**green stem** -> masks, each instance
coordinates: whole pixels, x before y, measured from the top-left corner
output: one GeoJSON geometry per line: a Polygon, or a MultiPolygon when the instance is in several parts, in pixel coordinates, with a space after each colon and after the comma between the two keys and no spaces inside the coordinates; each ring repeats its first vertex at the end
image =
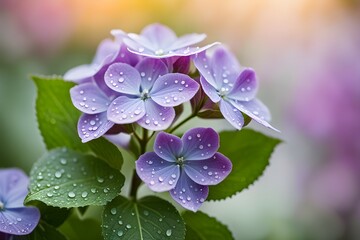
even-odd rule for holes
{"type": "MultiPolygon", "coordinates": [[[[142,182],[140,178],[138,176],[135,169],[134,168],[132,180],[131,184],[130,197],[136,200],[137,194],[138,189],[142,182]]],[[[146,152],[146,148],[148,143],[148,131],[147,129],[143,129],[143,135],[141,140],[138,136],[137,138],[139,142],[140,146],[140,155],[144,154],[146,152]]]]}
{"type": "Polygon", "coordinates": [[[197,115],[196,111],[195,113],[193,113],[189,116],[183,120],[171,129],[167,132],[169,133],[172,133],[188,121],[193,118],[197,115]]]}

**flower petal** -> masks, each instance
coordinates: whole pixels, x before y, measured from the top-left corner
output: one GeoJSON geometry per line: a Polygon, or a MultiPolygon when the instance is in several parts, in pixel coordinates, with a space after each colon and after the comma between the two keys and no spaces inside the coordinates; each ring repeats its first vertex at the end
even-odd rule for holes
{"type": "Polygon", "coordinates": [[[138,175],[148,186],[152,190],[157,192],[161,192],[168,191],[174,188],[179,178],[180,172],[180,167],[174,163],[164,160],[158,156],[155,152],[148,152],[140,156],[140,157],[136,162],[136,170],[138,175]]]}
{"type": "Polygon", "coordinates": [[[270,113],[268,109],[261,101],[257,99],[254,99],[250,101],[232,101],[232,102],[234,106],[254,120],[263,125],[275,131],[279,132],[279,130],[271,126],[268,122],[269,120],[270,122],[271,117],[270,113]]]}
{"type": "Polygon", "coordinates": [[[183,151],[182,155],[186,161],[191,160],[203,160],[208,158],[214,155],[219,147],[219,136],[216,131],[211,128],[193,128],[186,132],[182,137],[183,147],[183,151]]]}
{"type": "Polygon", "coordinates": [[[241,71],[241,68],[236,58],[226,47],[222,46],[216,48],[214,54],[211,58],[210,67],[212,69],[217,87],[220,88],[220,87],[224,87],[230,84],[234,84],[241,71]]]}
{"type": "Polygon", "coordinates": [[[136,68],[140,74],[142,80],[141,83],[141,88],[144,89],[151,89],[154,83],[159,77],[168,73],[168,70],[166,65],[160,60],[156,59],[146,58],[137,64],[136,68]]]}
{"type": "Polygon", "coordinates": [[[221,86],[217,86],[216,81],[211,68],[210,67],[210,60],[206,54],[206,52],[204,51],[195,55],[194,59],[193,57],[195,67],[197,68],[201,75],[204,79],[205,80],[216,89],[220,89],[221,86]]]}
{"type": "Polygon", "coordinates": [[[98,67],[99,65],[101,66],[105,64],[104,60],[111,56],[108,60],[109,62],[110,60],[115,58],[120,48],[120,44],[117,42],[115,42],[110,39],[104,39],[99,45],[97,49],[96,54],[93,60],[93,64],[96,64],[98,67]]]}
{"type": "Polygon", "coordinates": [[[19,208],[8,208],[4,211],[0,211],[0,231],[3,232],[14,235],[26,235],[30,233],[34,230],[38,223],[40,219],[40,213],[38,209],[34,207],[21,207],[19,208]]]}
{"type": "Polygon", "coordinates": [[[170,45],[176,41],[177,37],[175,33],[169,28],[168,27],[158,23],[153,24],[149,25],[142,30],[141,35],[143,37],[147,39],[151,44],[153,48],[152,50],[163,49],[163,50],[167,49],[170,45]]]}
{"type": "Polygon", "coordinates": [[[138,124],[144,128],[155,131],[158,131],[166,129],[170,126],[173,121],[175,117],[175,110],[171,107],[164,107],[158,104],[152,100],[148,99],[144,102],[146,115],[137,121],[138,124]]]}
{"type": "Polygon", "coordinates": [[[15,208],[18,207],[24,207],[23,202],[28,192],[27,188],[29,183],[28,177],[26,176],[24,172],[19,169],[13,168],[9,169],[4,169],[0,170],[0,200],[4,203],[6,208],[11,207],[15,208]]]}
{"type": "Polygon", "coordinates": [[[187,34],[180,37],[176,40],[170,45],[169,50],[175,50],[188,47],[189,46],[193,45],[202,41],[206,38],[206,34],[200,34],[195,33],[191,34],[187,34]]]}
{"type": "Polygon", "coordinates": [[[226,178],[231,171],[232,167],[232,163],[228,158],[223,155],[219,153],[215,153],[214,156],[210,157],[209,159],[197,161],[187,161],[184,166],[184,170],[189,177],[194,181],[199,184],[204,185],[215,185],[219,183],[226,178]]]}
{"type": "Polygon", "coordinates": [[[228,98],[231,98],[235,100],[244,101],[248,101],[254,98],[255,98],[257,91],[257,86],[258,88],[255,72],[251,69],[245,69],[240,75],[235,82],[235,83],[232,89],[227,95],[228,98]]]}
{"type": "Polygon", "coordinates": [[[133,67],[127,64],[123,63],[115,63],[110,65],[106,72],[104,76],[105,82],[109,87],[115,91],[126,94],[135,95],[139,95],[140,91],[140,86],[141,80],[140,73],[133,67]]]}
{"type": "Polygon", "coordinates": [[[170,193],[173,199],[177,202],[183,207],[189,210],[196,212],[205,200],[207,198],[209,189],[208,186],[199,185],[190,178],[187,175],[184,171],[181,171],[180,179],[178,181],[175,188],[170,191],[170,193]]]}
{"type": "Polygon", "coordinates": [[[143,101],[139,98],[130,98],[126,96],[121,96],[113,100],[113,101],[110,105],[107,112],[107,118],[111,121],[115,123],[120,124],[132,123],[137,121],[142,118],[145,114],[145,106],[144,101],[143,101]]]}
{"type": "Polygon", "coordinates": [[[195,95],[199,88],[199,84],[194,80],[188,76],[184,74],[176,73],[170,73],[160,77],[156,80],[151,91],[151,98],[161,106],[177,106],[189,100],[195,95]]]}
{"type": "Polygon", "coordinates": [[[69,70],[64,74],[63,78],[67,81],[71,81],[77,83],[81,83],[91,81],[92,76],[99,70],[98,66],[96,66],[92,64],[85,64],[87,65],[83,65],[77,66],[69,70]]]}
{"type": "Polygon", "coordinates": [[[154,144],[154,150],[156,154],[165,160],[172,162],[175,162],[177,158],[181,156],[183,144],[182,145],[182,140],[178,137],[174,135],[163,132],[160,132],[156,137],[154,144]]]}
{"type": "Polygon", "coordinates": [[[85,83],[83,84],[77,85],[70,89],[71,100],[72,100],[74,106],[81,111],[88,114],[95,114],[106,111],[110,103],[110,101],[108,98],[95,84],[91,83],[85,83]]]}
{"type": "Polygon", "coordinates": [[[110,128],[114,126],[113,122],[107,119],[107,113],[106,111],[98,114],[83,114],[79,119],[77,127],[78,129],[78,134],[82,141],[84,143],[89,141],[100,137],[106,133],[110,128]]]}
{"type": "Polygon", "coordinates": [[[225,100],[221,100],[219,104],[220,110],[223,116],[231,125],[240,130],[243,127],[244,123],[244,118],[241,112],[233,104],[225,100]]]}
{"type": "Polygon", "coordinates": [[[215,103],[220,101],[221,99],[216,89],[210,84],[208,82],[202,75],[200,78],[200,82],[202,86],[202,88],[207,96],[211,99],[211,101],[215,102],[215,103]]]}
{"type": "Polygon", "coordinates": [[[174,57],[176,59],[173,63],[172,65],[173,71],[174,72],[186,74],[188,74],[190,70],[191,62],[191,57],[187,56],[183,57],[178,57],[180,58],[174,57]]]}

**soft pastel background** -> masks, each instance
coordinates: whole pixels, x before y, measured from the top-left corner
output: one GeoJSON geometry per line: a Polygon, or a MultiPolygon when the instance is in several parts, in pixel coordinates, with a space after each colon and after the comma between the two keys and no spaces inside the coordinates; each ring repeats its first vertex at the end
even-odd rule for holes
{"type": "MultiPolygon", "coordinates": [[[[28,74],[62,74],[71,67],[91,61],[97,45],[101,40],[110,36],[109,32],[113,27],[136,33],[149,23],[160,22],[173,28],[179,35],[192,32],[203,32],[208,34],[207,42],[220,41],[227,44],[236,54],[243,65],[253,67],[257,72],[260,82],[259,97],[270,107],[273,117],[273,125],[282,130],[282,134],[276,135],[285,141],[275,152],[265,173],[253,186],[225,202],[204,204],[202,210],[219,219],[233,231],[236,239],[327,239],[360,239],[360,1],[353,0],[186,0],[0,0],[0,167],[19,167],[29,172],[32,164],[45,150],[37,128],[34,106],[36,90],[28,74]]],[[[251,125],[268,134],[273,134],[262,127],[251,125]]]]}

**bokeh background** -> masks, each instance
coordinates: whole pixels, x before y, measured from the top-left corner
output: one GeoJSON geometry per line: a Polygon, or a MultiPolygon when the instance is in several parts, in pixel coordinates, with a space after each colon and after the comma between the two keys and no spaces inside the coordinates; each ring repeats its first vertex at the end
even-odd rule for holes
{"type": "MultiPolygon", "coordinates": [[[[102,39],[110,37],[110,30],[116,28],[129,32],[138,32],[149,23],[160,22],[173,28],[179,35],[192,32],[207,33],[207,42],[219,41],[225,43],[236,53],[242,65],[254,68],[257,72],[260,82],[259,98],[267,104],[273,115],[272,125],[282,130],[281,134],[275,136],[284,140],[283,144],[277,148],[265,173],[253,186],[232,198],[220,203],[205,203],[202,210],[219,219],[233,231],[236,239],[327,239],[360,239],[360,1],[353,0],[173,0],[0,0],[0,167],[19,167],[29,172],[31,166],[45,151],[37,126],[35,115],[36,88],[29,78],[29,74],[63,74],[73,66],[91,62],[96,46],[102,39]]],[[[267,134],[273,134],[265,129],[252,125],[267,134]]]]}

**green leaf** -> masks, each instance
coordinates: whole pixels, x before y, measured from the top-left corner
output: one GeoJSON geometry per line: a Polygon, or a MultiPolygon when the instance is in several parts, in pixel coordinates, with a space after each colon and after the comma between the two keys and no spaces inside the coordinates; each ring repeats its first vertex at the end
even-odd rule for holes
{"type": "Polygon", "coordinates": [[[41,201],[48,205],[58,207],[79,207],[91,205],[105,205],[119,194],[124,183],[125,178],[119,171],[110,167],[105,163],[94,156],[82,154],[65,148],[55,149],[46,154],[38,161],[34,165],[30,173],[30,188],[29,193],[25,201],[27,203],[34,200],[41,201]]]}
{"type": "Polygon", "coordinates": [[[81,113],[72,104],[70,96],[70,89],[76,84],[69,82],[65,82],[59,77],[45,77],[33,76],[32,78],[37,86],[38,94],[36,101],[36,113],[40,131],[47,149],[51,149],[59,147],[67,147],[85,153],[92,153],[108,163],[112,168],[121,169],[123,159],[121,154],[116,147],[105,139],[101,138],[93,140],[86,144],[82,143],[77,132],[77,123],[81,113]]]}
{"type": "Polygon", "coordinates": [[[67,236],[68,240],[96,240],[103,239],[101,233],[100,220],[100,214],[98,219],[91,218],[80,215],[81,214],[76,212],[78,211],[73,211],[73,212],[66,222],[62,225],[59,229],[63,234],[67,236]]]}
{"type": "Polygon", "coordinates": [[[277,139],[264,135],[261,133],[249,129],[245,129],[236,132],[232,131],[220,132],[220,147],[219,151],[229,158],[232,162],[233,168],[230,174],[224,181],[219,184],[214,186],[210,186],[208,200],[217,200],[224,199],[242,191],[258,179],[263,173],[263,172],[269,163],[269,160],[274,149],[281,141],[277,139]]]}
{"type": "Polygon", "coordinates": [[[175,208],[169,202],[153,196],[146,197],[141,199],[136,202],[132,201],[120,196],[107,205],[103,214],[103,234],[105,240],[122,239],[128,240],[132,239],[143,240],[162,239],[181,240],[185,239],[185,225],[181,217],[175,208]]]}
{"type": "Polygon", "coordinates": [[[10,239],[19,240],[67,240],[67,238],[60,232],[57,229],[43,221],[42,220],[39,224],[31,234],[22,236],[14,236],[10,239]]]}
{"type": "Polygon", "coordinates": [[[217,239],[226,240],[232,240],[234,239],[231,233],[226,226],[218,221],[214,218],[209,216],[204,213],[199,211],[195,213],[187,211],[182,215],[186,224],[186,230],[187,228],[186,236],[185,240],[219,240],[217,239]]]}
{"type": "Polygon", "coordinates": [[[40,201],[31,201],[31,205],[36,207],[40,210],[41,214],[41,220],[42,220],[51,225],[55,227],[59,227],[60,225],[64,223],[71,213],[71,209],[60,208],[56,207],[49,206],[40,201]]]}

